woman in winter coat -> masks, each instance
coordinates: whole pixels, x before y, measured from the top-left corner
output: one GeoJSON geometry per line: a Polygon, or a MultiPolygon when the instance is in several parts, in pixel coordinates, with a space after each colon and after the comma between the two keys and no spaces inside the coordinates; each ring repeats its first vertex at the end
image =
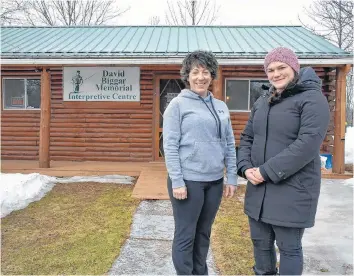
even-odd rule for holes
{"type": "Polygon", "coordinates": [[[277,261],[274,240],[280,250],[280,264],[279,271],[281,275],[301,275],[303,268],[302,238],[305,228],[313,227],[319,197],[321,180],[321,166],[319,153],[321,144],[325,136],[329,121],[329,108],[328,103],[321,91],[321,81],[312,68],[308,67],[300,69],[297,57],[293,51],[283,47],[273,49],[265,58],[264,68],[271,85],[269,91],[259,98],[253,106],[250,117],[241,136],[237,166],[239,175],[248,179],[244,210],[249,218],[250,231],[254,249],[255,264],[253,268],[256,275],[271,275],[277,273],[276,265],[277,261]]]}
{"type": "Polygon", "coordinates": [[[171,101],[164,113],[163,120],[163,142],[168,178],[167,182],[169,194],[172,205],[175,224],[175,230],[172,248],[172,257],[175,268],[178,275],[208,275],[206,260],[210,241],[211,228],[220,204],[223,192],[225,197],[233,197],[237,182],[235,142],[228,108],[224,102],[214,98],[208,90],[212,80],[216,78],[218,64],[212,53],[203,51],[196,51],[187,55],[182,63],[181,78],[189,89],[183,89],[179,95],[171,101]],[[226,165],[227,180],[224,185],[223,178],[226,165]]]}

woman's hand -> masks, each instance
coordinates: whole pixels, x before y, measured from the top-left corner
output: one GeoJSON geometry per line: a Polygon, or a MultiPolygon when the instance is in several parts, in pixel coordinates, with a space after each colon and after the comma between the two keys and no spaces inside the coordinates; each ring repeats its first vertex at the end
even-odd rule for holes
{"type": "Polygon", "coordinates": [[[253,173],[253,174],[259,181],[260,179],[262,183],[263,182],[265,181],[263,177],[260,172],[260,170],[261,169],[257,168],[256,169],[253,173]]]}
{"type": "Polygon", "coordinates": [[[231,198],[233,197],[236,190],[236,186],[234,185],[226,184],[224,185],[223,196],[226,198],[231,198]]]}
{"type": "Polygon", "coordinates": [[[257,185],[263,182],[264,181],[262,177],[260,179],[259,177],[260,173],[258,168],[250,168],[245,171],[245,175],[248,181],[249,180],[253,185],[257,185]],[[257,171],[258,169],[258,173],[257,171]]]}
{"type": "Polygon", "coordinates": [[[185,187],[180,187],[178,188],[174,188],[173,191],[173,197],[179,200],[183,200],[187,198],[187,188],[185,187]]]}

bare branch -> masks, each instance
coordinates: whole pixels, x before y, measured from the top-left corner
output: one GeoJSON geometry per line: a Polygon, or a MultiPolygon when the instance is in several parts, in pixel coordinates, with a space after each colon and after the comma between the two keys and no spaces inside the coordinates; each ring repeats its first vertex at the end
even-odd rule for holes
{"type": "Polygon", "coordinates": [[[169,11],[165,12],[166,23],[170,25],[209,25],[213,23],[217,19],[217,15],[220,7],[216,7],[216,3],[215,0],[179,0],[175,2],[168,1],[168,10],[169,11]]]}
{"type": "MultiPolygon", "coordinates": [[[[54,26],[89,25],[101,25],[108,24],[121,15],[129,10],[129,7],[121,10],[117,5],[116,1],[112,0],[27,0],[29,1],[13,0],[17,3],[20,3],[21,11],[21,18],[20,23],[24,25],[45,25],[54,26]]],[[[14,21],[16,17],[12,16],[12,21],[14,21]]],[[[11,3],[10,0],[2,0],[11,3]]],[[[4,12],[4,18],[7,13],[4,12]]]]}
{"type": "Polygon", "coordinates": [[[149,25],[155,25],[153,26],[159,25],[160,21],[160,17],[158,16],[152,16],[154,17],[150,17],[149,20],[149,25]]]}
{"type": "Polygon", "coordinates": [[[305,8],[305,14],[312,23],[306,24],[301,19],[299,15],[299,20],[304,27],[334,43],[339,47],[346,50],[353,49],[353,1],[337,0],[315,0],[309,8],[305,8]],[[316,25],[321,26],[321,30],[315,27],[316,25]]]}

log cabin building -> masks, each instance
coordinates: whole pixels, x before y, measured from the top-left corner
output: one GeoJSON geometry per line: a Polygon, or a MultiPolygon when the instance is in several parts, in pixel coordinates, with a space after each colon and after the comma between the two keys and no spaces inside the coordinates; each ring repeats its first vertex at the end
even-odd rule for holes
{"type": "Polygon", "coordinates": [[[331,121],[326,138],[321,148],[322,153],[333,154],[333,172],[344,173],[345,103],[345,77],[353,63],[351,54],[340,49],[324,39],[299,26],[139,26],[77,27],[1,27],[1,160],[38,160],[40,167],[50,167],[50,160],[95,161],[141,161],[146,162],[163,160],[162,138],[162,115],[170,100],[177,95],[183,87],[179,74],[182,60],[187,53],[197,49],[211,50],[219,61],[219,78],[209,87],[216,97],[225,101],[231,111],[232,123],[237,145],[253,104],[262,91],[262,85],[268,83],[263,68],[263,59],[268,51],[278,46],[290,47],[297,53],[301,66],[313,66],[323,82],[323,93],[327,97],[331,111],[331,121]]]}

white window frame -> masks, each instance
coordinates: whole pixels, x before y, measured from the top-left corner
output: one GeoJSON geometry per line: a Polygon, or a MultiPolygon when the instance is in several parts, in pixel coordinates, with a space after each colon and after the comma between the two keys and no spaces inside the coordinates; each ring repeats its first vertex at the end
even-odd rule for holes
{"type": "Polygon", "coordinates": [[[2,95],[1,95],[3,99],[3,110],[23,110],[21,111],[28,110],[40,110],[40,108],[27,108],[27,97],[28,99],[27,92],[27,79],[36,80],[41,80],[41,78],[39,77],[3,77],[2,80],[2,95]],[[5,87],[5,80],[7,80],[8,79],[14,79],[25,80],[24,84],[25,92],[25,108],[6,108],[5,105],[5,92],[6,94],[5,87]]]}
{"type": "Polygon", "coordinates": [[[225,84],[224,82],[225,92],[225,96],[224,100],[226,104],[227,102],[226,103],[227,97],[227,81],[229,80],[233,80],[248,81],[248,110],[237,110],[231,109],[228,111],[233,112],[251,112],[250,105],[250,82],[253,81],[268,81],[269,83],[269,80],[265,78],[242,78],[232,77],[228,78],[229,77],[225,78],[225,84]]]}

